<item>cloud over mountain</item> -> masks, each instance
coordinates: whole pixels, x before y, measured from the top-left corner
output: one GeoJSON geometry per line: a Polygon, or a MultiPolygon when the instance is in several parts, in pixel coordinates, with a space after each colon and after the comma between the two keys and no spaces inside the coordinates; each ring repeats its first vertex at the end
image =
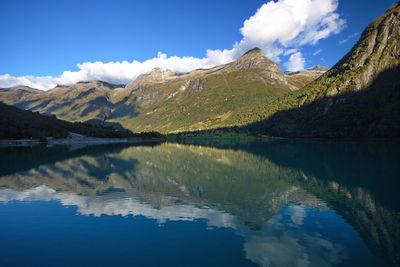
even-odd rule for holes
{"type": "MultiPolygon", "coordinates": [[[[280,62],[280,57],[289,51],[299,50],[302,46],[315,44],[320,40],[340,32],[346,23],[336,12],[338,5],[338,0],[280,0],[276,2],[270,1],[262,5],[253,16],[245,20],[241,29],[242,39],[234,44],[231,49],[218,50],[207,50],[204,58],[168,56],[160,51],[156,57],[142,62],[137,61],[107,62],[85,62],[77,65],[78,71],[64,71],[59,77],[45,76],[40,77],[34,76],[24,76],[16,77],[8,74],[0,75],[0,87],[9,87],[17,85],[25,85],[46,90],[60,84],[69,85],[81,81],[103,80],[112,83],[127,83],[135,79],[138,75],[148,72],[157,67],[179,72],[186,72],[200,68],[208,68],[233,61],[251,48],[260,47],[266,55],[275,61],[280,62]]],[[[300,52],[291,55],[288,62],[284,64],[289,70],[295,71],[304,67],[305,60],[300,52]]]]}
{"type": "Polygon", "coordinates": [[[305,60],[303,57],[301,52],[298,52],[291,55],[288,62],[284,63],[284,65],[287,69],[289,71],[297,71],[303,69],[304,69],[305,60]]]}

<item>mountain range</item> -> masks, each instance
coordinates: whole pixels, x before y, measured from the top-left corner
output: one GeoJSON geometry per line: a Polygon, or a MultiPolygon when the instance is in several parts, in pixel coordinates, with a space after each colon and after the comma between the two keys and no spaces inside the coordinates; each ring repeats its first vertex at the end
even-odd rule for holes
{"type": "Polygon", "coordinates": [[[278,65],[266,57],[260,49],[256,48],[249,51],[237,60],[231,63],[209,69],[201,69],[186,73],[177,73],[167,70],[155,69],[149,73],[140,75],[136,80],[124,86],[107,83],[102,81],[80,82],[71,86],[58,86],[48,91],[42,91],[24,86],[0,89],[0,99],[7,104],[46,115],[55,115],[60,119],[104,125],[119,123],[125,128],[136,132],[151,131],[157,131],[165,133],[179,131],[198,130],[223,126],[233,126],[237,123],[231,120],[232,115],[237,115],[248,110],[255,105],[262,104],[268,99],[274,99],[287,93],[296,90],[320,76],[327,69],[321,66],[297,72],[287,73],[282,72],[278,65]]]}
{"type": "Polygon", "coordinates": [[[157,131],[163,133],[171,133],[217,129],[227,130],[238,127],[247,132],[288,137],[396,137],[400,135],[400,97],[399,84],[400,32],[399,17],[400,5],[398,1],[383,15],[372,22],[364,31],[360,39],[347,55],[329,70],[322,65],[296,72],[283,72],[276,63],[267,58],[261,50],[257,48],[250,50],[234,62],[208,69],[200,69],[187,73],[178,73],[163,69],[155,69],[148,73],[140,75],[137,79],[125,85],[116,85],[101,81],[81,82],[68,86],[58,86],[48,91],[43,91],[23,86],[0,89],[0,101],[9,105],[74,122],[85,122],[97,125],[128,129],[135,132],[157,131]]]}

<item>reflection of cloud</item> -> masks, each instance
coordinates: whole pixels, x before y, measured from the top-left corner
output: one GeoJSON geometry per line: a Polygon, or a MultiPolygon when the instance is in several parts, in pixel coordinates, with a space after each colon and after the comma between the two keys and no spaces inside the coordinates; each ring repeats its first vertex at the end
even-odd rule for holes
{"type": "Polygon", "coordinates": [[[304,207],[297,205],[292,205],[288,207],[289,212],[292,222],[299,225],[303,224],[304,219],[306,215],[306,212],[304,207]]]}
{"type": "Polygon", "coordinates": [[[289,61],[283,64],[287,67],[288,72],[289,71],[298,71],[304,69],[305,60],[301,52],[296,52],[289,57],[289,61]]]}
{"type": "Polygon", "coordinates": [[[235,223],[235,217],[226,213],[206,208],[198,208],[190,204],[174,205],[165,205],[158,209],[155,208],[149,204],[143,203],[130,195],[119,193],[96,196],[86,196],[63,192],[58,192],[46,186],[43,185],[38,187],[20,192],[9,189],[0,189],[0,202],[8,202],[13,200],[26,201],[43,201],[58,200],[64,206],[77,206],[79,214],[86,215],[102,216],[100,215],[143,216],[147,218],[156,220],[160,223],[164,223],[168,220],[175,221],[193,221],[197,219],[207,219],[208,225],[216,227],[225,227],[236,228],[235,223]]]}
{"type": "Polygon", "coordinates": [[[54,195],[56,195],[56,191],[46,186],[40,186],[34,188],[25,190],[20,192],[9,189],[4,188],[0,189],[0,202],[8,202],[13,200],[24,201],[49,201],[53,199],[54,199],[54,195]]]}
{"type": "Polygon", "coordinates": [[[338,264],[347,256],[342,246],[334,243],[325,238],[318,233],[313,233],[307,232],[300,227],[306,216],[306,211],[302,206],[290,205],[284,214],[277,215],[266,223],[260,231],[249,231],[243,234],[246,240],[244,247],[245,252],[248,259],[262,266],[330,266],[338,264]],[[285,224],[283,215],[289,215],[293,221],[302,221],[297,225],[289,225],[285,224]]]}
{"type": "Polygon", "coordinates": [[[43,185],[38,187],[20,192],[4,188],[0,189],[0,202],[8,202],[13,200],[26,201],[45,200],[43,201],[58,200],[63,206],[77,206],[79,214],[86,215],[102,216],[100,215],[142,216],[163,223],[169,220],[174,221],[183,221],[206,220],[209,226],[218,227],[227,227],[235,229],[236,233],[244,237],[244,249],[246,258],[262,266],[330,266],[341,262],[346,256],[343,247],[330,241],[319,233],[311,233],[303,229],[302,226],[307,216],[307,209],[300,205],[290,205],[265,223],[261,229],[253,230],[247,226],[236,217],[221,211],[208,208],[202,208],[189,204],[174,204],[164,205],[159,208],[155,208],[151,205],[142,202],[131,195],[124,193],[113,193],[97,196],[87,196],[74,194],[66,192],[58,192],[43,185]],[[294,223],[288,223],[284,218],[289,218],[294,223]]]}

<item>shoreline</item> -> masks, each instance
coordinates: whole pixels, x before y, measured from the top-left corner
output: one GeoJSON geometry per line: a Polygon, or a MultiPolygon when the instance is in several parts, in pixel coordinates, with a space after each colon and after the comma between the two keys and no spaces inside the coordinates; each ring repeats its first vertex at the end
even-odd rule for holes
{"type": "Polygon", "coordinates": [[[126,144],[133,143],[156,142],[165,141],[164,139],[154,138],[94,138],[89,137],[85,138],[75,138],[53,139],[45,141],[42,141],[38,139],[27,139],[5,140],[0,140],[0,147],[9,146],[33,146],[44,145],[48,146],[59,145],[92,145],[115,144],[121,144],[125,143],[126,144]]]}

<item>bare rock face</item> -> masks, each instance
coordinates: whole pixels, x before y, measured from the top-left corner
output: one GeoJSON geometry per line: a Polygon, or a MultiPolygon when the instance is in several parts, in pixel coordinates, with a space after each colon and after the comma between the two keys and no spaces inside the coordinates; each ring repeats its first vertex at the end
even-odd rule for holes
{"type": "Polygon", "coordinates": [[[226,65],[223,69],[223,70],[227,72],[230,71],[243,71],[251,69],[264,69],[271,70],[275,72],[280,70],[277,64],[272,61],[265,56],[262,50],[258,48],[253,48],[255,49],[250,50],[244,54],[237,60],[233,62],[226,65]]]}
{"type": "Polygon", "coordinates": [[[336,76],[337,86],[328,93],[333,95],[350,90],[359,90],[366,87],[383,71],[397,67],[400,63],[400,3],[397,2],[383,15],[372,22],[368,26],[362,33],[361,38],[348,54],[339,61],[327,74],[328,78],[336,76]]]}
{"type": "Polygon", "coordinates": [[[202,88],[203,90],[204,84],[204,79],[198,78],[199,79],[189,80],[188,85],[189,90],[190,88],[190,92],[196,92],[201,90],[202,88]]]}

